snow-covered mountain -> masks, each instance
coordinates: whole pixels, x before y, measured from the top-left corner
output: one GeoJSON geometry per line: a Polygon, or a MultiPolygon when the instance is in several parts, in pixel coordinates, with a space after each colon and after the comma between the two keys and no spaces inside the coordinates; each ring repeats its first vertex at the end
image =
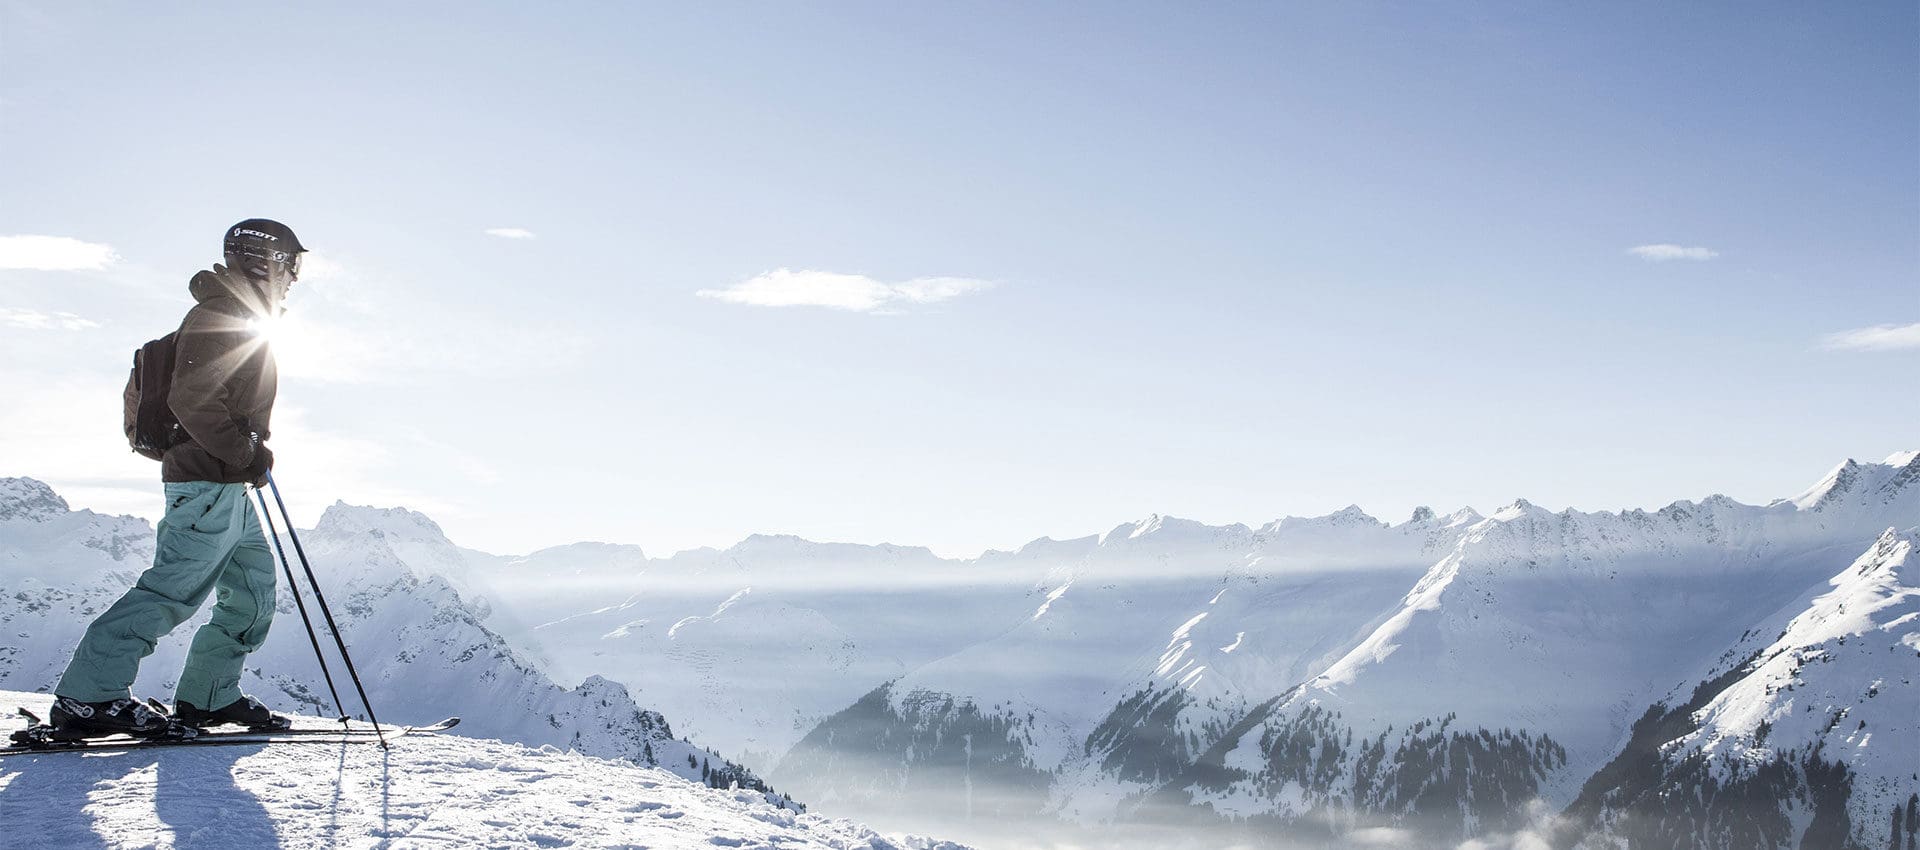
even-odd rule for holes
{"type": "MultiPolygon", "coordinates": [[[[1586,782],[1619,753],[1647,707],[1765,625],[1891,528],[1920,523],[1920,462],[1907,452],[1877,464],[1848,461],[1800,496],[1757,507],[1717,496],[1650,511],[1550,513],[1520,500],[1489,517],[1420,515],[1393,527],[1352,512],[1249,530],[1156,518],[1122,527],[1077,551],[1056,551],[1028,623],[893,681],[815,729],[772,775],[795,793],[877,818],[980,813],[984,785],[993,781],[991,816],[1060,817],[1084,823],[1246,827],[1250,838],[1313,843],[1375,829],[1448,846],[1475,836],[1512,832],[1573,802],[1586,782]]],[[[1910,725],[1880,739],[1895,763],[1920,745],[1910,725]]],[[[1857,675],[1880,675],[1892,661],[1860,659],[1857,675]]]]}
{"type": "MultiPolygon", "coordinates": [[[[1382,522],[1353,507],[1322,517],[1219,527],[1157,515],[1090,538],[1047,540],[961,562],[912,547],[827,544],[771,535],[655,559],[635,547],[580,543],[510,558],[459,549],[419,514],[336,506],[303,540],[356,607],[352,617],[401,654],[362,665],[396,688],[421,658],[438,670],[481,661],[502,700],[570,730],[598,730],[636,701],[673,717],[678,731],[738,759],[809,805],[876,823],[1006,846],[1344,846],[1363,840],[1424,847],[1539,840],[1558,846],[1757,846],[1886,846],[1917,824],[1905,807],[1920,791],[1920,731],[1911,719],[1920,700],[1909,552],[1920,521],[1920,452],[1872,463],[1846,461],[1801,494],[1759,506],[1715,496],[1648,511],[1550,513],[1521,499],[1489,515],[1421,509],[1401,523],[1382,522]],[[1765,829],[1744,829],[1753,800],[1765,802],[1765,829]]],[[[62,556],[125,584],[152,546],[147,528],[21,500],[0,514],[0,636],[32,604],[57,604],[70,582],[11,589],[39,544],[17,513],[64,521],[62,556]]],[[[279,627],[299,648],[263,666],[288,700],[313,700],[304,635],[279,627]]],[[[37,635],[0,648],[0,676],[52,677],[37,635]]],[[[627,737],[566,730],[566,744],[590,750],[627,737]]],[[[424,700],[422,718],[461,711],[424,700]]],[[[537,744],[542,730],[500,731],[537,744]]]]}
{"type": "Polygon", "coordinates": [[[503,630],[516,643],[541,647],[553,660],[550,670],[562,682],[601,674],[632,687],[643,701],[668,713],[683,731],[761,769],[771,768],[809,730],[877,685],[1009,628],[1029,583],[990,579],[979,569],[937,558],[923,548],[814,543],[791,537],[754,536],[727,550],[701,549],[649,561],[635,548],[589,544],[551,549],[508,561],[483,579],[494,598],[513,598],[517,604],[496,606],[516,613],[523,627],[503,630]]]}
{"type": "MultiPolygon", "coordinates": [[[[639,708],[623,684],[592,676],[573,689],[560,686],[522,658],[464,602],[443,571],[465,574],[466,561],[431,520],[414,512],[334,506],[302,538],[373,704],[384,722],[426,722],[453,714],[465,717],[461,733],[535,746],[552,745],[596,756],[657,765],[722,786],[734,782],[765,789],[750,770],[678,738],[659,711],[639,708]]],[[[40,692],[52,689],[88,622],[124,592],[153,558],[153,530],[141,519],[71,510],[48,486],[31,478],[0,479],[0,688],[40,692]]],[[[283,578],[279,588],[275,627],[243,673],[242,689],[279,710],[331,715],[333,703],[283,578]]],[[[163,640],[142,667],[135,692],[169,699],[193,631],[210,616],[211,606],[163,640]]],[[[334,658],[331,671],[348,713],[363,715],[343,666],[334,658]]],[[[332,652],[319,612],[309,597],[308,605],[323,643],[332,652]]]]}
{"type": "MultiPolygon", "coordinates": [[[[1303,795],[1291,812],[1300,818],[1320,807],[1363,822],[1370,815],[1460,837],[1488,827],[1519,827],[1516,795],[1541,799],[1556,809],[1571,802],[1585,780],[1613,756],[1647,706],[1819,584],[1889,528],[1920,521],[1920,463],[1905,453],[1880,464],[1845,463],[1806,495],[1756,508],[1718,496],[1647,512],[1553,514],[1519,501],[1480,523],[1418,581],[1381,625],[1301,687],[1288,693],[1220,753],[1221,764],[1247,777],[1219,788],[1195,787],[1195,798],[1226,811],[1273,811],[1257,802],[1303,795]],[[1391,791],[1354,782],[1317,783],[1311,774],[1373,758],[1364,747],[1344,745],[1347,734],[1363,742],[1402,734],[1422,724],[1441,729],[1435,746],[1512,732],[1513,746],[1492,746],[1462,769],[1455,788],[1436,789],[1430,776],[1391,791]],[[1319,739],[1341,738],[1339,754],[1305,760],[1271,743],[1316,728],[1319,739]]],[[[1385,764],[1421,763],[1429,746],[1415,741],[1400,748],[1373,746],[1385,764]]]]}
{"type": "MultiPolygon", "coordinates": [[[[15,755],[0,760],[0,847],[124,848],[189,847],[311,849],[401,847],[515,847],[678,848],[776,847],[833,850],[966,850],[962,845],[911,836],[884,836],[858,823],[780,808],[753,790],[711,788],[658,767],[465,736],[411,734],[385,752],[369,744],[312,743],[15,755]]],[[[48,695],[0,691],[0,705],[28,707],[43,716],[52,701],[48,695]]],[[[25,723],[17,718],[0,718],[0,736],[25,723]]]]}
{"type": "Polygon", "coordinates": [[[1920,529],[1889,530],[1853,563],[1756,628],[1691,683],[1672,690],[1637,720],[1625,748],[1587,783],[1560,830],[1591,849],[1662,842],[1684,846],[1912,846],[1920,827],[1916,772],[1920,772],[1920,570],[1920,529]],[[1675,805],[1706,793],[1715,805],[1675,805]]]}
{"type": "Polygon", "coordinates": [[[956,805],[942,789],[973,782],[977,792],[968,810],[981,813],[981,799],[994,798],[993,812],[1033,816],[1059,809],[1073,815],[1101,804],[1086,796],[1114,786],[1097,778],[1105,761],[1127,781],[1152,783],[1193,757],[1188,725],[1245,712],[1247,694],[1269,694],[1300,680],[1317,661],[1368,627],[1369,615],[1397,599],[1431,559],[1476,518],[1470,512],[1443,518],[1424,510],[1404,524],[1387,525],[1352,507],[1324,518],[1283,520],[1255,530],[1238,524],[1219,528],[1160,515],[1117,527],[1102,536],[1067,542],[1041,541],[1013,553],[981,559],[996,574],[1036,576],[1016,625],[993,638],[931,663],[887,685],[813,731],[775,772],[781,782],[807,787],[817,798],[906,815],[956,805]],[[971,776],[989,751],[996,777],[971,776]],[[1268,616],[1273,610],[1296,607],[1291,617],[1268,616]]]}

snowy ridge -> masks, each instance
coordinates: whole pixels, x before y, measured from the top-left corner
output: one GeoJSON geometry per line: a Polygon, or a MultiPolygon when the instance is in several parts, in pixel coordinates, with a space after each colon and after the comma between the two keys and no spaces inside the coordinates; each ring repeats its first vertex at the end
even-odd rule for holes
{"type": "MultiPolygon", "coordinates": [[[[684,775],[766,788],[752,772],[704,748],[677,739],[664,716],[637,706],[624,685],[596,676],[571,689],[558,686],[491,629],[437,569],[458,561],[459,554],[431,522],[416,513],[335,507],[320,526],[302,537],[376,709],[386,722],[428,722],[451,714],[466,717],[461,733],[663,766],[684,775]]],[[[78,511],[56,514],[45,508],[0,521],[0,657],[0,687],[44,693],[53,687],[87,624],[125,591],[153,557],[153,531],[143,520],[78,511]]],[[[242,689],[281,711],[327,715],[335,709],[283,581],[275,611],[278,622],[242,674],[242,689]]],[[[211,616],[211,605],[163,640],[143,666],[134,690],[141,695],[169,698],[193,631],[211,616]]],[[[21,479],[0,479],[0,491],[35,493],[37,505],[52,505],[46,485],[21,479]]],[[[350,712],[362,714],[336,659],[333,670],[350,712]]]]}
{"type": "MultiPolygon", "coordinates": [[[[402,508],[369,508],[337,502],[326,510],[314,528],[302,536],[302,541],[334,551],[353,550],[361,545],[387,553],[387,559],[367,563],[375,572],[342,576],[349,582],[371,581],[390,571],[406,572],[422,580],[437,576],[453,585],[471,599],[481,596],[468,557],[448,540],[439,525],[425,515],[402,508]]],[[[483,605],[481,611],[483,620],[488,611],[483,605]]],[[[340,567],[332,569],[338,576],[340,567]]]]}
{"type": "Polygon", "coordinates": [[[1920,564],[1915,557],[1920,528],[1887,532],[1847,568],[1813,590],[1782,629],[1777,616],[1756,628],[1754,633],[1779,636],[1756,652],[1736,651],[1740,657],[1725,669],[1673,691],[1635,727],[1636,736],[1621,757],[1586,788],[1574,810],[1583,846],[1601,847],[1611,840],[1636,840],[1653,821],[1700,844],[1752,841],[1780,844],[1798,837],[1817,844],[1880,847],[1920,828],[1908,819],[1920,788],[1914,772],[1920,753],[1920,564]],[[1768,804],[1736,829],[1689,812],[1660,812],[1658,801],[1677,793],[1717,793],[1733,796],[1755,785],[1788,789],[1758,795],[1768,804]],[[1820,793],[1838,787],[1845,794],[1820,793]]]}
{"type": "MultiPolygon", "coordinates": [[[[1241,525],[1214,526],[1158,515],[1117,527],[1096,540],[1036,541],[1019,552],[989,555],[996,574],[1033,576],[1020,599],[1021,618],[990,638],[919,668],[824,724],[772,774],[778,782],[821,799],[842,799],[884,810],[894,804],[867,796],[870,753],[828,753],[826,740],[883,738],[899,743],[927,737],[966,737],[979,752],[991,734],[997,764],[1017,768],[1005,781],[1036,790],[1026,805],[1081,821],[1111,821],[1125,798],[1164,783],[1256,701],[1297,682],[1368,629],[1373,618],[1393,605],[1430,562],[1430,554],[1466,532],[1478,515],[1466,510],[1444,518],[1428,510],[1399,525],[1389,525],[1351,508],[1326,517],[1275,521],[1257,530],[1241,525]],[[1042,791],[1027,779],[1051,774],[1042,791]],[[884,709],[869,701],[884,696],[884,709]]],[[[903,747],[895,755],[919,770],[953,770],[936,752],[903,747]]],[[[878,794],[896,793],[881,782],[878,794]]]]}
{"type": "Polygon", "coordinates": [[[1759,738],[1762,725],[1795,741],[1823,741],[1830,754],[1852,749],[1856,755],[1849,763],[1858,773],[1871,768],[1876,779],[1886,780],[1889,766],[1904,774],[1911,767],[1873,758],[1867,728],[1896,729],[1920,724],[1920,689],[1888,687],[1888,680],[1920,679],[1920,559],[1914,555],[1920,544],[1920,528],[1898,533],[1890,528],[1865,554],[1827,582],[1830,588],[1788,624],[1783,634],[1760,654],[1760,662],[1698,713],[1699,730],[1676,743],[1681,747],[1739,757],[1759,738]],[[1860,659],[1854,663],[1835,663],[1842,653],[1860,659]],[[1808,707],[1845,706],[1817,713],[1808,707]],[[1835,723],[1835,715],[1851,723],[1835,723]]]}
{"type": "Polygon", "coordinates": [[[325,511],[313,530],[313,534],[337,537],[349,537],[355,535],[371,535],[380,537],[392,543],[421,543],[431,545],[451,545],[440,526],[425,515],[402,508],[376,508],[356,506],[337,501],[325,511]]]}
{"type": "Polygon", "coordinates": [[[1405,724],[1443,708],[1476,725],[1542,729],[1569,747],[1577,770],[1603,758],[1629,718],[1586,709],[1628,696],[1627,704],[1650,702],[1698,662],[1672,653],[1671,647],[1727,647],[1754,623],[1827,576],[1831,547],[1856,550],[1889,525],[1920,514],[1920,493],[1911,459],[1907,467],[1845,463],[1807,506],[1796,500],[1761,508],[1720,497],[1675,503],[1657,512],[1550,513],[1521,500],[1480,524],[1413,586],[1399,612],[1291,699],[1290,706],[1320,700],[1332,706],[1364,706],[1377,725],[1405,724]],[[1382,711],[1406,693],[1434,695],[1433,703],[1382,711]],[[1519,705],[1498,695],[1514,690],[1547,698],[1519,705]],[[1613,733],[1583,737],[1579,729],[1610,729],[1613,733]]]}
{"type": "MultiPolygon", "coordinates": [[[[1227,551],[1260,537],[1280,540],[1278,562],[1317,543],[1318,551],[1354,551],[1342,542],[1379,534],[1384,526],[1352,507],[1328,518],[1276,521],[1263,536],[1243,526],[1214,527],[1162,515],[1123,525],[1103,536],[1061,541],[1041,537],[1014,553],[991,552],[972,562],[943,561],[921,547],[822,544],[782,535],[754,535],[725,550],[698,549],[649,560],[632,547],[609,553],[621,566],[597,565],[562,546],[491,566],[477,584],[499,599],[503,572],[541,577],[540,594],[508,612],[533,625],[506,631],[517,646],[538,647],[554,659],[551,672],[565,680],[600,672],[640,689],[695,735],[772,767],[814,725],[883,683],[937,659],[993,639],[1018,624],[1006,608],[1021,607],[1030,621],[1076,569],[1159,575],[1180,567],[1178,554],[1197,546],[1227,551]],[[896,585],[904,578],[929,585],[909,593],[896,585]],[[770,715],[742,711],[749,704],[776,706],[770,715]],[[746,586],[753,591],[727,605],[746,586]]],[[[1397,550],[1416,552],[1471,512],[1436,518],[1431,511],[1387,536],[1397,550]]]]}
{"type": "Polygon", "coordinates": [[[1897,452],[1878,464],[1862,464],[1852,459],[1845,460],[1819,482],[1789,501],[1802,509],[1821,510],[1830,505],[1843,503],[1850,499],[1855,501],[1895,498],[1920,475],[1920,467],[1915,466],[1916,459],[1920,459],[1920,451],[1897,452]]]}
{"type": "MultiPolygon", "coordinates": [[[[920,667],[827,722],[773,774],[797,793],[886,808],[895,790],[833,767],[858,753],[827,741],[918,740],[917,735],[994,735],[1007,760],[1051,780],[1043,810],[1083,824],[1161,818],[1160,802],[1319,824],[1336,811],[1348,828],[1416,828],[1463,840],[1483,830],[1517,828],[1532,805],[1564,806],[1617,750],[1648,705],[1736,643],[1892,525],[1920,515],[1914,455],[1900,465],[1851,463],[1810,502],[1749,506],[1721,496],[1677,502],[1657,511],[1552,512],[1520,499],[1488,516],[1421,511],[1392,526],[1351,509],[1317,520],[1216,527],[1158,516],[1119,526],[1089,544],[1039,541],[1018,553],[991,555],[997,570],[1038,577],[1019,602],[1020,619],[997,636],[920,667]],[[1422,772],[1470,750],[1474,773],[1454,785],[1422,772]],[[1437,794],[1451,800],[1452,816],[1416,816],[1437,794]],[[1307,758],[1290,743],[1303,740],[1332,754],[1307,758]]],[[[894,749],[905,764],[938,767],[925,750],[894,749]]]]}
{"type": "Polygon", "coordinates": [[[620,550],[621,568],[599,568],[563,550],[544,550],[514,561],[516,572],[547,577],[519,597],[530,597],[531,606],[512,611],[536,626],[508,634],[515,644],[544,646],[554,675],[566,681],[598,673],[630,685],[643,701],[668,713],[682,732],[769,770],[817,723],[909,669],[991,635],[1015,614],[1004,609],[1025,587],[981,581],[971,565],[942,560],[920,547],[817,544],[786,536],[757,535],[725,550],[697,548],[665,558],[638,560],[636,550],[620,550]],[[917,592],[902,592],[900,581],[927,581],[917,592]]]}
{"type": "MultiPolygon", "coordinates": [[[[368,848],[389,846],[675,848],[774,847],[831,850],[966,850],[960,845],[911,836],[883,836],[857,823],[779,808],[756,791],[710,787],[665,770],[556,750],[452,735],[414,735],[385,753],[371,745],[314,744],[164,749],[79,756],[67,752],[0,760],[0,819],[14,837],[30,835],[43,847],[195,846],[309,848],[368,848]]],[[[26,706],[44,716],[50,696],[0,691],[0,707],[26,706]]],[[[17,718],[0,721],[0,733],[18,727],[17,718]]]]}
{"type": "Polygon", "coordinates": [[[0,521],[18,520],[42,522],[65,515],[70,510],[68,504],[44,483],[28,478],[0,478],[0,521]]]}
{"type": "MultiPolygon", "coordinates": [[[[1850,558],[1889,525],[1920,516],[1914,457],[1903,455],[1904,467],[1850,463],[1811,491],[1816,497],[1755,507],[1721,497],[1679,502],[1655,512],[1552,513],[1520,500],[1479,523],[1421,578],[1379,626],[1302,687],[1258,711],[1212,755],[1225,780],[1179,785],[1196,800],[1241,813],[1281,804],[1295,812],[1337,812],[1355,827],[1380,817],[1388,828],[1414,825],[1462,840],[1535,797],[1556,808],[1571,803],[1585,782],[1619,753],[1644,709],[1697,670],[1731,655],[1779,611],[1828,581],[1836,560],[1850,558]],[[1415,807],[1408,795],[1431,793],[1422,786],[1362,781],[1364,765],[1428,762],[1460,745],[1485,749],[1450,789],[1458,813],[1435,820],[1433,801],[1415,807]],[[1333,760],[1306,759],[1282,744],[1304,736],[1327,746],[1333,760]],[[1442,739],[1391,746],[1405,731],[1425,725],[1448,731],[1442,739]],[[1316,781],[1327,775],[1355,777],[1349,784],[1316,781]]],[[[1920,740],[1908,727],[1880,746],[1913,752],[1920,740]]],[[[1889,659],[1861,657],[1851,675],[1874,675],[1889,659]]]]}
{"type": "MultiPolygon", "coordinates": [[[[1239,829],[1251,840],[1336,834],[1422,835],[1436,847],[1527,828],[1555,810],[1631,837],[1631,820],[1610,820],[1633,800],[1703,800],[1724,754],[1751,765],[1777,753],[1766,779],[1826,790],[1780,810],[1795,836],[1851,810],[1862,846],[1887,847],[1888,812],[1920,787],[1912,772],[1853,770],[1841,752],[1884,766],[1920,749],[1920,729],[1868,716],[1905,711],[1914,684],[1895,666],[1911,628],[1907,557],[1892,558],[1920,515],[1920,453],[1905,452],[1877,464],[1846,461],[1798,496],[1757,507],[1717,495],[1651,510],[1553,512],[1520,499],[1493,512],[1416,510],[1404,523],[1384,523],[1353,506],[1323,517],[1220,527],[1156,514],[1089,538],[1037,541],[970,561],[945,561],[918,547],[815,543],[788,536],[754,536],[733,547],[649,558],[637,548],[582,543],[508,559],[457,550],[401,511],[340,523],[326,534],[329,567],[377,599],[403,579],[419,585],[408,596],[496,599],[497,613],[464,603],[473,629],[496,632],[506,654],[462,626],[438,642],[402,630],[430,614],[411,612],[382,625],[447,665],[487,656],[491,669],[584,682],[578,697],[537,696],[523,704],[578,730],[606,727],[635,701],[665,711],[679,731],[757,767],[793,796],[868,820],[951,835],[953,822],[1015,830],[1168,828],[1219,844],[1239,829]],[[1674,795],[1609,784],[1622,765],[1661,751],[1711,753],[1697,768],[1660,767],[1674,795]],[[1830,728],[1806,699],[1816,686],[1849,712],[1830,728]],[[1870,549],[1883,553],[1843,587],[1835,571],[1870,549]],[[1799,657],[1798,679],[1784,683],[1766,663],[1799,657]]],[[[582,732],[554,743],[589,750],[626,737],[582,732]]],[[[0,571],[11,540],[38,540],[23,522],[0,531],[0,571]]]]}

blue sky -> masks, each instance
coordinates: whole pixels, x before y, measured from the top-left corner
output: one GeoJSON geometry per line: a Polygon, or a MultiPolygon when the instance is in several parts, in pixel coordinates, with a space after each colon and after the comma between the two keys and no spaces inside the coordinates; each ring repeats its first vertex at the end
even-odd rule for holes
{"type": "Polygon", "coordinates": [[[189,274],[215,260],[223,226],[256,214],[288,221],[316,251],[315,269],[294,292],[275,441],[283,484],[306,521],[334,499],[426,509],[462,544],[507,552],[589,538],[638,543],[660,553],[763,532],[928,545],[947,555],[1096,532],[1152,512],[1249,524],[1357,504],[1396,522],[1416,505],[1646,507],[1720,491],[1749,502],[1791,495],[1840,460],[1920,447],[1920,14],[1911,3],[1427,7],[1415,4],[580,4],[557,8],[492,4],[153,7],[149,4],[0,3],[0,240],[0,474],[36,475],[88,507],[153,515],[156,467],[124,451],[116,416],[129,351],[177,323],[189,274]]]}

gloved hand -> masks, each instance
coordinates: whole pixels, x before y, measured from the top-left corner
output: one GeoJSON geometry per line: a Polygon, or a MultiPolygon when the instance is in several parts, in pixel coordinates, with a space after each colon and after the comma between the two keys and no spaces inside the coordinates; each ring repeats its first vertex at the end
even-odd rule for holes
{"type": "Polygon", "coordinates": [[[245,471],[248,480],[255,488],[265,488],[268,484],[267,475],[273,465],[274,459],[272,450],[260,442],[257,433],[250,436],[254,446],[253,461],[245,471]]]}

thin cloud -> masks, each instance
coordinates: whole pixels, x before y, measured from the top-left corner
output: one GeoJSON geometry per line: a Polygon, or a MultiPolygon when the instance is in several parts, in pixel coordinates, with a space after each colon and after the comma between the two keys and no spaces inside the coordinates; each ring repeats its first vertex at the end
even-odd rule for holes
{"type": "Polygon", "coordinates": [[[99,243],[91,243],[69,237],[37,235],[0,236],[0,269],[48,271],[83,271],[104,269],[119,262],[121,258],[111,246],[99,243]]]}
{"type": "Polygon", "coordinates": [[[732,303],[771,307],[810,306],[861,312],[888,312],[904,305],[937,303],[987,289],[993,285],[990,281],[952,277],[917,278],[900,283],[887,283],[867,276],[808,270],[795,271],[781,268],[722,289],[702,289],[696,295],[732,303]]]}
{"type": "Polygon", "coordinates": [[[33,330],[53,330],[76,331],[101,327],[100,323],[68,312],[54,312],[50,313],[32,310],[8,308],[0,308],[0,325],[33,330]]]}
{"type": "Polygon", "coordinates": [[[1703,261],[1718,258],[1719,252],[1703,246],[1685,246],[1669,243],[1639,245],[1628,249],[1628,253],[1647,261],[1660,262],[1679,260],[1703,261]]]}
{"type": "Polygon", "coordinates": [[[1823,340],[1822,347],[1834,350],[1873,351],[1888,351],[1920,349],[1920,322],[1906,325],[1880,325],[1844,331],[1827,335],[1823,340]]]}
{"type": "Polygon", "coordinates": [[[503,227],[501,228],[490,228],[483,231],[488,235],[506,239],[521,240],[529,240],[537,238],[536,234],[527,229],[514,227],[503,227]]]}

